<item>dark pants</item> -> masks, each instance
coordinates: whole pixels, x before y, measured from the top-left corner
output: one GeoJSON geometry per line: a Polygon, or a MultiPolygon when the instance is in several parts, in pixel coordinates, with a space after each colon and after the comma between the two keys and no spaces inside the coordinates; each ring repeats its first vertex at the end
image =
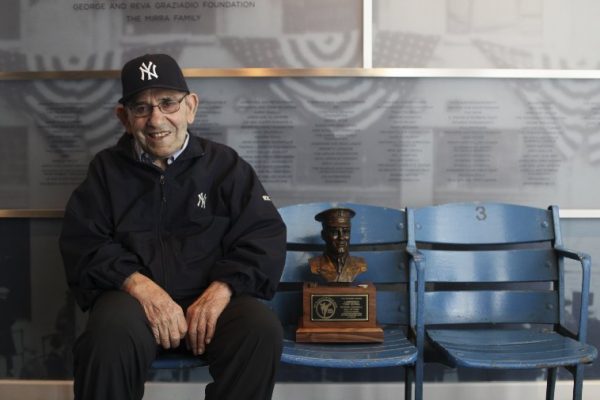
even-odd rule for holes
{"type": "MultiPolygon", "coordinates": [[[[94,304],[85,330],[74,345],[74,388],[76,400],[133,400],[142,398],[149,368],[159,351],[142,308],[138,301],[123,291],[105,292],[94,304]]],[[[207,400],[248,399],[264,400],[271,398],[274,385],[276,368],[279,364],[282,342],[282,331],[278,318],[263,304],[253,297],[241,296],[233,298],[218,320],[215,334],[202,357],[209,363],[209,370],[214,382],[208,384],[205,391],[207,400]]]]}

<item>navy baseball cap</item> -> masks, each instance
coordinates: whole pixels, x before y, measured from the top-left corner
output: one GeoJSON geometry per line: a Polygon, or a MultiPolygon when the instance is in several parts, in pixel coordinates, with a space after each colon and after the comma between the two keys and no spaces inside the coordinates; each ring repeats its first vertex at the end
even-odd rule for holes
{"type": "Polygon", "coordinates": [[[147,54],[128,61],[121,70],[122,96],[118,103],[124,104],[135,95],[144,90],[152,88],[158,88],[171,89],[183,92],[190,93],[181,69],[177,63],[171,56],[164,54],[147,54]]]}

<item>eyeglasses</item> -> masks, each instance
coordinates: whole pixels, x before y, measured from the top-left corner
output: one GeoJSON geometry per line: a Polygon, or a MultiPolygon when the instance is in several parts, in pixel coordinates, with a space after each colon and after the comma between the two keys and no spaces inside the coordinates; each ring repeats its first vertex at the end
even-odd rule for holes
{"type": "Polygon", "coordinates": [[[165,99],[161,100],[158,104],[154,105],[149,103],[145,103],[141,102],[128,105],[128,109],[130,110],[134,117],[138,118],[150,116],[152,113],[154,108],[158,107],[160,111],[164,114],[171,114],[176,112],[180,109],[180,105],[184,98],[189,94],[187,92],[181,99],[177,100],[169,99],[165,99]]]}

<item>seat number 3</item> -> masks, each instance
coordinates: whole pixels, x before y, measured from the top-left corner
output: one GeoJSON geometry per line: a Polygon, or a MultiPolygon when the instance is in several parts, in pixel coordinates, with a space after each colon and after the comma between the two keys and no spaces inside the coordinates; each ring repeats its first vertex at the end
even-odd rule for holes
{"type": "Polygon", "coordinates": [[[487,217],[486,211],[485,207],[481,206],[479,206],[475,208],[476,214],[476,219],[480,221],[485,220],[487,217]]]}

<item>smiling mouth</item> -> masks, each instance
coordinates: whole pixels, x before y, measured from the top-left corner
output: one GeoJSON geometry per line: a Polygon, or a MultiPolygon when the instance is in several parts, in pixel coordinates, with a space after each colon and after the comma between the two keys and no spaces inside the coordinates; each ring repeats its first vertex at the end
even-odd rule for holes
{"type": "Polygon", "coordinates": [[[160,139],[167,136],[171,132],[165,131],[161,131],[159,132],[147,132],[146,135],[151,138],[154,139],[160,139]]]}

